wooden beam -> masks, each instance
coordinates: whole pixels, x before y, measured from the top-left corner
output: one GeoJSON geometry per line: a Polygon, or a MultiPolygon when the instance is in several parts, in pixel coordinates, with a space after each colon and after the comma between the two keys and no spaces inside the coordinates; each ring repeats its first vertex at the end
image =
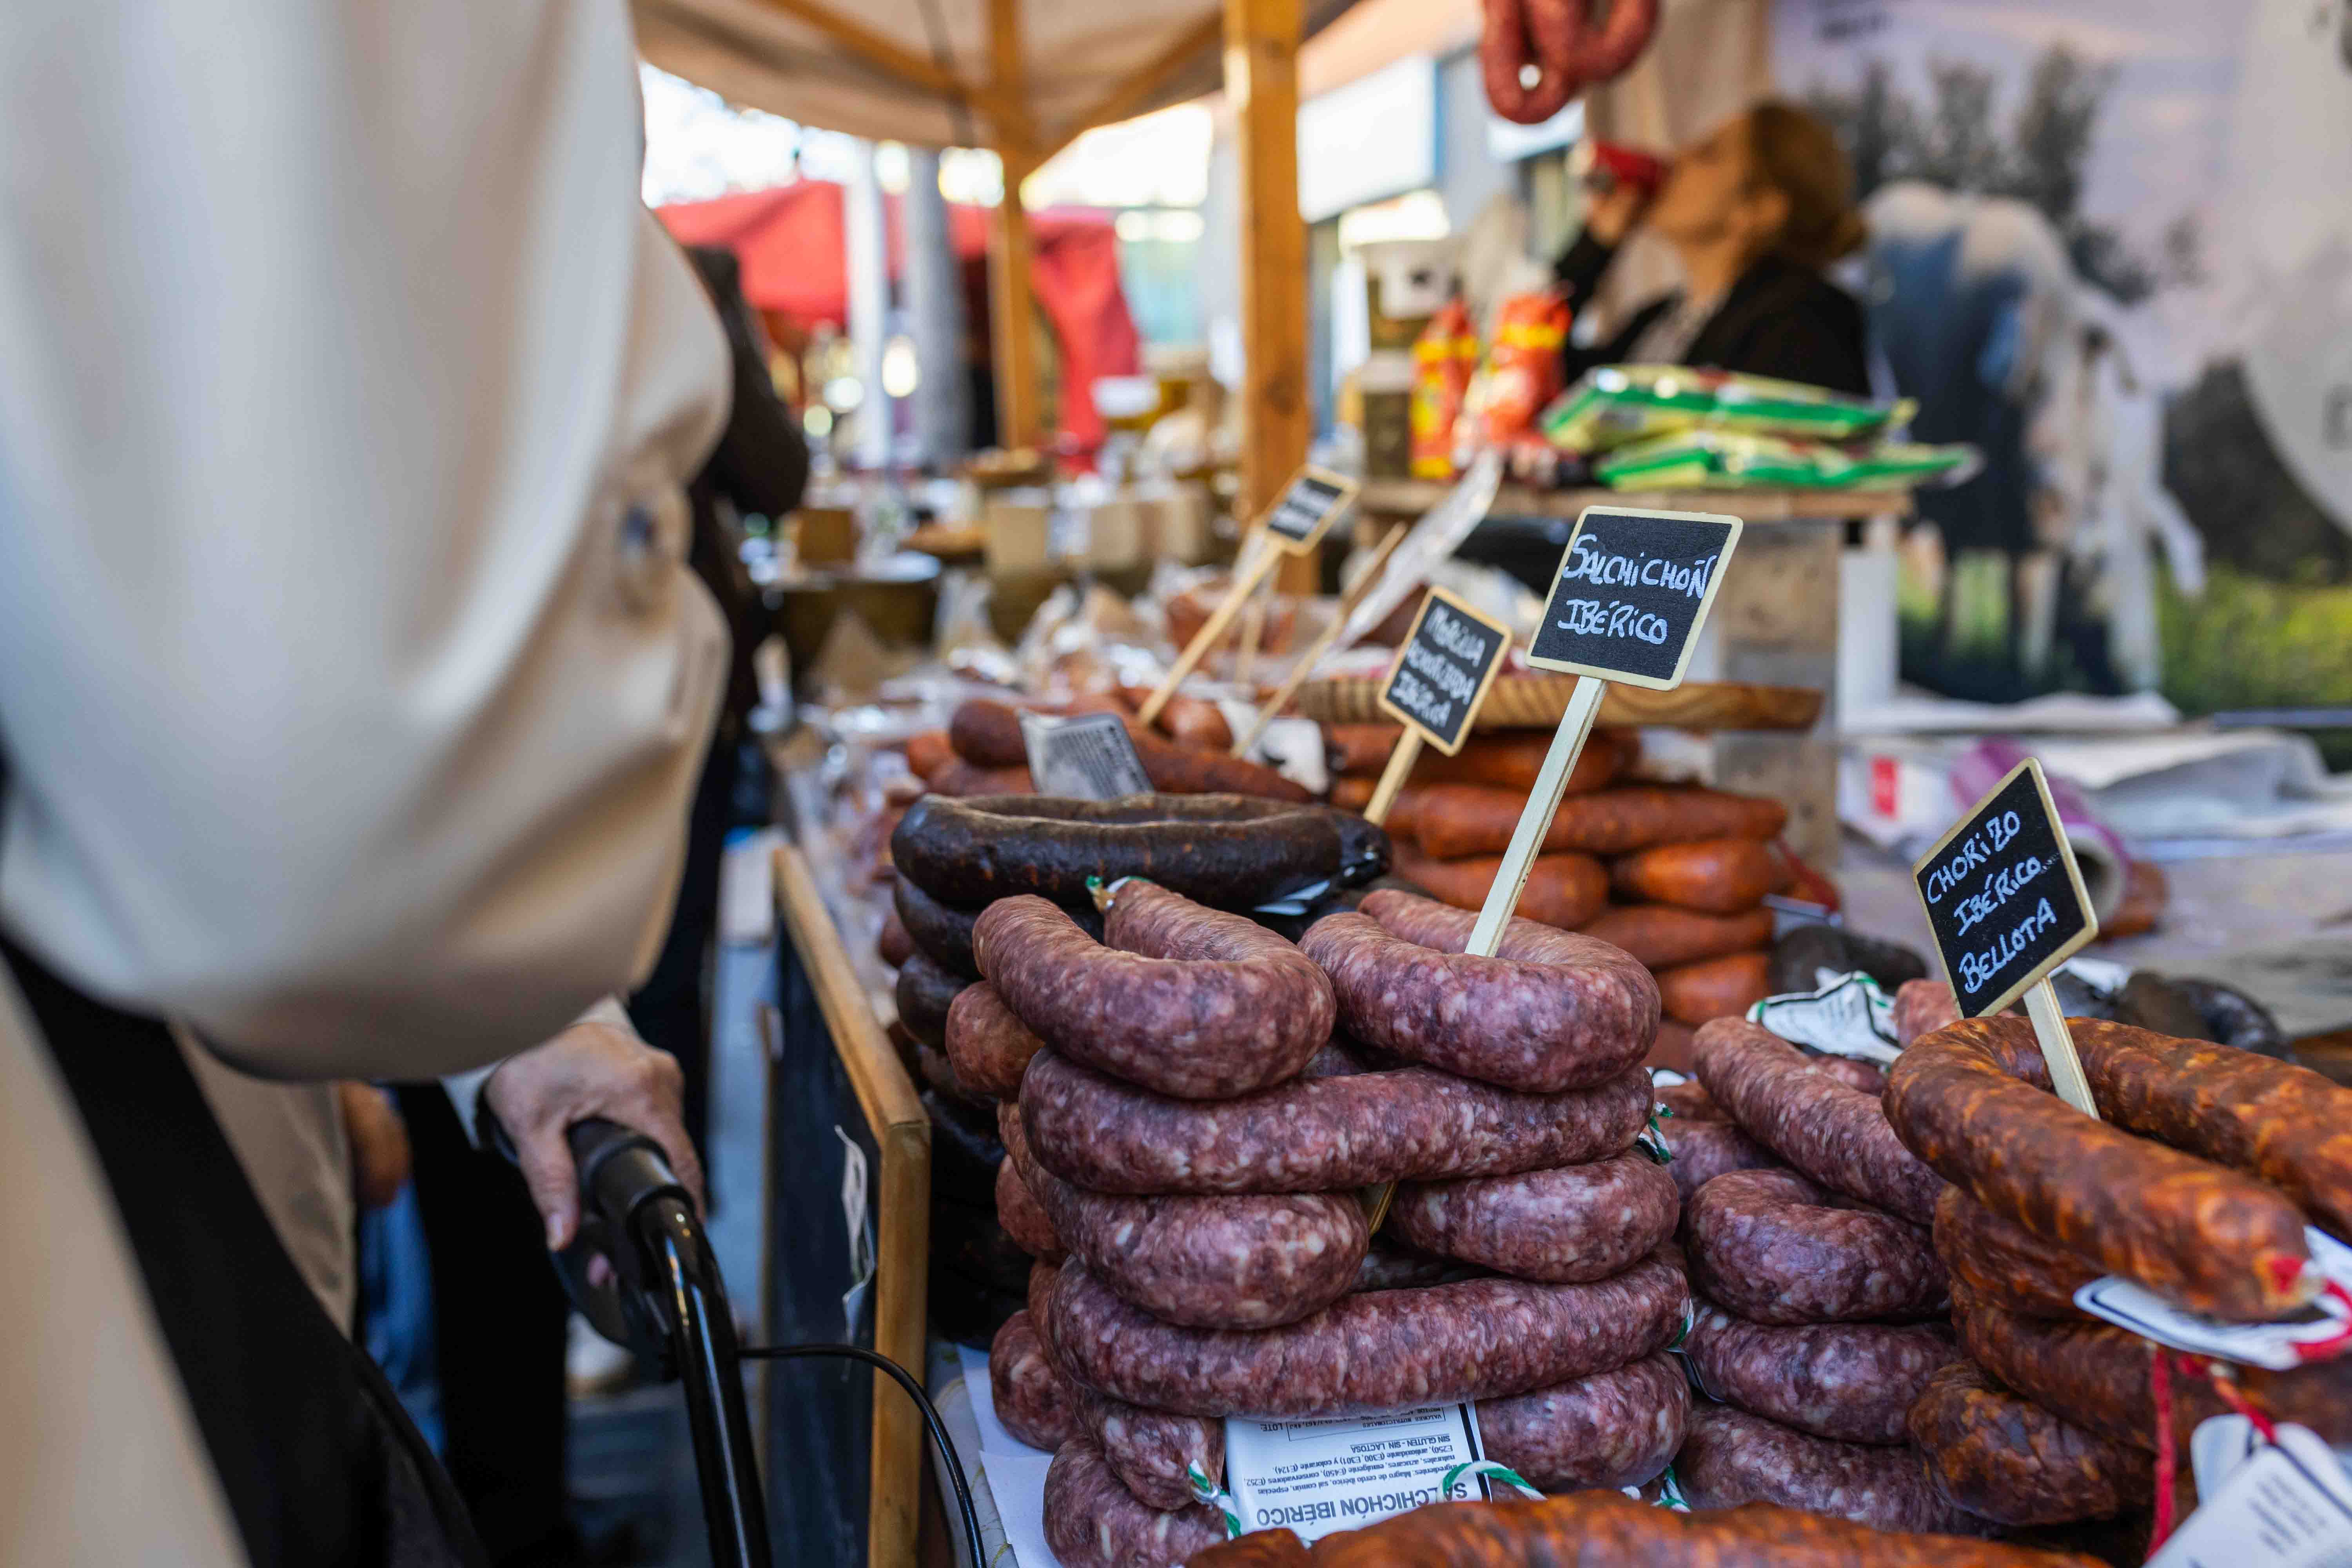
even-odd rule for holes
{"type": "MultiPolygon", "coordinates": [[[[1241,396],[1244,416],[1237,516],[1255,519],[1272,506],[1281,488],[1306,457],[1312,426],[1307,394],[1307,276],[1306,228],[1298,208],[1297,146],[1297,54],[1303,26],[1303,0],[1223,0],[1224,88],[1234,113],[1240,178],[1241,290],[1244,365],[1241,396]]],[[[1312,592],[1319,573],[1316,557],[1286,557],[1276,585],[1287,593],[1312,592]]]]}
{"type": "Polygon", "coordinates": [[[814,27],[849,52],[915,89],[971,106],[987,115],[1009,139],[1026,142],[1027,116],[1017,99],[1007,100],[993,88],[971,83],[931,59],[906,48],[890,38],[838,12],[820,0],[760,0],[760,4],[814,27]]]}
{"type": "Polygon", "coordinates": [[[1038,162],[1043,163],[1090,129],[1133,117],[1200,56],[1217,46],[1223,34],[1224,17],[1213,12],[1175,37],[1167,47],[1087,108],[1056,128],[1039,142],[1038,162]]]}
{"type": "MultiPolygon", "coordinates": [[[[999,442],[1005,448],[1040,445],[1039,401],[1032,309],[1032,239],[1020,193],[1022,182],[1037,165],[1023,142],[1005,137],[997,148],[1003,164],[1003,192],[992,229],[990,283],[999,442]]],[[[1023,102],[1025,89],[1018,0],[989,0],[988,14],[992,89],[1000,100],[1023,102]]]]}

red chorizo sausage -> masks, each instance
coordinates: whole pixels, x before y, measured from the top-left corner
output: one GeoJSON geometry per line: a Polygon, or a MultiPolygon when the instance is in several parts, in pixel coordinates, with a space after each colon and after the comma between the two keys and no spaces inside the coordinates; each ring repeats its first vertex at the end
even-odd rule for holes
{"type": "MultiPolygon", "coordinates": [[[[1553,854],[1536,857],[1515,910],[1520,916],[1570,931],[1583,926],[1606,904],[1610,877],[1598,859],[1582,854],[1553,854]]],[[[1499,855],[1451,860],[1430,859],[1400,846],[1395,849],[1392,868],[1395,876],[1418,885],[1441,900],[1461,910],[1481,909],[1503,862],[1499,855]]]]}
{"type": "Polygon", "coordinates": [[[1397,1190],[1386,1224],[1411,1246],[1523,1279],[1559,1282],[1596,1280],[1622,1271],[1673,1236],[1680,1213],[1674,1179],[1645,1153],[1634,1150],[1603,1160],[1511,1175],[1404,1184],[1397,1190]]]}
{"type": "Polygon", "coordinates": [[[2084,1430],[1992,1383],[1979,1368],[1963,1360],[1943,1367],[1931,1377],[1908,1413],[1908,1435],[1926,1458],[1930,1481],[1948,1501],[1974,1514],[2008,1526],[2035,1526],[2106,1518],[2147,1505],[2153,1498],[2153,1468],[2147,1452],[2084,1430]]]}
{"type": "Polygon", "coordinates": [[[1611,907],[1579,927],[1584,933],[1622,948],[1655,971],[1765,947],[1773,940],[1774,915],[1763,908],[1729,915],[1715,915],[1664,904],[1652,903],[1611,907]]]}
{"type": "Polygon", "coordinates": [[[1479,55],[1483,82],[1490,107],[1501,117],[1519,123],[1538,124],[1559,113],[1581,84],[1559,72],[1530,60],[1531,50],[1525,26],[1523,0],[1483,0],[1483,24],[1479,55]],[[1521,81],[1522,69],[1534,62],[1541,74],[1532,89],[1521,81]]]}
{"type": "MultiPolygon", "coordinates": [[[[1664,844],[1728,837],[1762,841],[1777,836],[1786,825],[1787,810],[1780,802],[1696,786],[1625,785],[1564,798],[1539,847],[1542,851],[1622,855],[1664,844]]],[[[1504,852],[1526,806],[1526,791],[1470,784],[1434,784],[1420,788],[1412,826],[1424,854],[1444,858],[1504,852]]]]}
{"type": "Polygon", "coordinates": [[[1753,1004],[1770,994],[1768,974],[1769,957],[1763,952],[1749,952],[1681,965],[1660,972],[1656,976],[1664,1010],[1667,1016],[1695,1027],[1720,1017],[1742,1017],[1753,1004]]]}
{"type": "Polygon", "coordinates": [[[934,730],[918,732],[908,737],[904,747],[908,769],[917,778],[927,779],[931,773],[953,758],[957,754],[946,730],[934,730]]]}
{"type": "Polygon", "coordinates": [[[1476,922],[1474,915],[1390,889],[1367,894],[1357,911],[1328,915],[1308,931],[1302,946],[1330,974],[1349,1034],[1380,1049],[1507,1088],[1546,1092],[1604,1082],[1641,1060],[1655,1033],[1659,1010],[1655,984],[1646,969],[1608,944],[1517,918],[1508,922],[1495,957],[1474,957],[1461,952],[1476,922]]]}
{"type": "Polygon", "coordinates": [[[1538,5],[1529,11],[1529,24],[1538,58],[1587,85],[1606,81],[1622,75],[1649,41],[1657,19],[1657,0],[1612,0],[1606,23],[1599,26],[1589,26],[1581,5],[1538,5]]]}
{"type": "Polygon", "coordinates": [[[1217,703],[1202,698],[1175,695],[1162,708],[1156,721],[1160,731],[1183,747],[1225,752],[1230,752],[1235,737],[1217,703]]]}
{"type": "Polygon", "coordinates": [[[1906,1440],[1906,1418],[1912,1403],[1938,1369],[1960,1359],[1953,1335],[1945,1324],[1834,1323],[1780,1326],[1749,1322],[1706,1304],[1680,1348],[1708,1396],[1815,1436],[1855,1443],[1899,1446],[1906,1440]]]}
{"type": "Polygon", "coordinates": [[[1051,1453],[1080,1430],[1076,1411],[1079,1394],[1046,1359],[1027,1310],[1014,1312],[999,1329],[992,1342],[989,1359],[991,1394],[997,1418],[1019,1442],[1051,1453]]]}
{"type": "Polygon", "coordinates": [[[1661,845],[1618,858],[1612,869],[1612,886],[1620,898],[1628,901],[1653,901],[1723,916],[1755,909],[1768,894],[1785,890],[1793,876],[1787,858],[1768,843],[1743,837],[1717,837],[1701,840],[1661,845]]]}
{"type": "Polygon", "coordinates": [[[1016,1097],[1029,1062],[1043,1047],[1044,1042],[1006,1006],[993,986],[984,982],[965,987],[950,1005],[944,1032],[946,1051],[959,1083],[969,1092],[993,1100],[1009,1100],[1016,1097]]]}
{"type": "Polygon", "coordinates": [[[1937,1202],[1932,1232],[1934,1246],[1953,1277],[1990,1304],[2032,1318],[2074,1319],[2082,1316],[2073,1302],[2075,1290],[2101,1276],[2096,1268],[2067,1249],[2043,1241],[1979,1203],[1959,1186],[1948,1186],[1937,1202]]]}
{"type": "Polygon", "coordinates": [[[1671,1356],[1660,1352],[1617,1368],[1527,1394],[1481,1401],[1476,1407],[1482,1440],[1488,1457],[1514,1470],[1540,1490],[1643,1486],[1664,1470],[1684,1441],[1691,1407],[1688,1381],[1671,1356]]]}
{"type": "Polygon", "coordinates": [[[1027,769],[1027,742],[1020,722],[1021,710],[1004,703],[976,698],[961,701],[950,715],[946,733],[955,753],[976,767],[1027,769]]]}
{"type": "MultiPolygon", "coordinates": [[[[1425,749],[1410,776],[1412,784],[1465,783],[1504,787],[1526,794],[1534,784],[1552,740],[1549,731],[1503,731],[1474,734],[1454,756],[1425,749]]],[[[1325,755],[1334,775],[1360,774],[1373,779],[1383,771],[1403,731],[1393,724],[1327,724],[1325,755]]],[[[1566,794],[1588,794],[1609,784],[1639,756],[1638,731],[1598,727],[1591,731],[1565,786],[1566,794]]]]}
{"type": "Polygon", "coordinates": [[[1793,1172],[1739,1171],[1717,1176],[1700,1188],[1688,1207],[1685,1230],[1687,1266],[1694,1291],[1753,1321],[1778,1324],[1918,1319],[1944,1309],[1949,1280],[1924,1230],[1875,1210],[1829,1208],[1824,1192],[1793,1172]]]}
{"type": "Polygon", "coordinates": [[[1029,795],[1035,789],[1032,774],[1025,765],[984,769],[956,756],[936,767],[925,779],[929,788],[936,795],[957,799],[1029,795]]]}

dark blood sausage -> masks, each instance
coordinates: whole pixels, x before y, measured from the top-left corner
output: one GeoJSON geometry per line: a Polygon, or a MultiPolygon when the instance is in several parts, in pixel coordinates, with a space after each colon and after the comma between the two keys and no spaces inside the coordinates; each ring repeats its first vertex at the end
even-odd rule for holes
{"type": "MultiPolygon", "coordinates": [[[[1571,851],[1607,856],[1622,855],[1659,845],[1720,838],[1767,840],[1778,835],[1787,822],[1787,809],[1778,801],[1691,786],[1632,785],[1565,797],[1539,847],[1543,853],[1571,851]]],[[[1423,853],[1442,859],[1504,852],[1526,805],[1526,791],[1466,784],[1433,784],[1418,791],[1412,825],[1423,853]]]]}
{"type": "Polygon", "coordinates": [[[937,1048],[944,1046],[947,1014],[955,997],[970,982],[934,963],[919,951],[898,970],[894,987],[899,1020],[919,1043],[937,1048]]]}
{"type": "Polygon", "coordinates": [[[1294,1078],[1331,1036],[1333,991],[1316,963],[1286,941],[1242,916],[1207,910],[1149,883],[1121,883],[1105,925],[1109,946],[1088,939],[1056,906],[1028,895],[997,901],[975,923],[975,946],[983,971],[1010,1010],[1058,1052],[1127,1081],[1183,1099],[1225,1099],[1294,1078]]]}
{"type": "MultiPolygon", "coordinates": [[[[1897,1134],[1931,1166],[1995,1212],[2102,1269],[2137,1281],[2170,1300],[2218,1317],[2246,1321],[2274,1320],[2308,1301],[2316,1291],[2299,1210],[2274,1187],[2075,1111],[2053,1094],[2030,1024],[2022,1018],[1963,1019],[1918,1041],[1902,1053],[1890,1073],[1884,1105],[1897,1134]]],[[[2095,1049],[2082,1052],[2086,1073],[2104,1057],[2095,1049]]],[[[2097,1037],[2077,1028],[2077,1043],[2097,1037]]]]}
{"type": "Polygon", "coordinates": [[[1107,1463],[1102,1450],[1090,1437],[1079,1436],[1062,1445],[1049,1468],[1045,1483],[1043,1514],[1045,1541],[1062,1568],[1152,1568],[1182,1563],[1192,1554],[1227,1539],[1221,1513],[1197,1502],[1171,1511],[1150,1508],[1132,1495],[1107,1463]]]}
{"type": "Polygon", "coordinates": [[[1708,1396],[1816,1436],[1853,1443],[1899,1445],[1906,1439],[1906,1415],[1913,1400],[1938,1369],[1960,1358],[1951,1331],[1937,1322],[1906,1325],[1842,1323],[1777,1326],[1751,1323],[1704,1304],[1681,1349],[1708,1396]]]}
{"type": "Polygon", "coordinates": [[[1926,1036],[1960,1021],[1957,999],[1948,984],[1927,979],[1906,980],[1896,991],[1893,1003],[1892,1022],[1896,1031],[1899,1044],[1906,1048],[1926,1036]]]}
{"type": "Polygon", "coordinates": [[[1727,916],[1756,907],[1769,894],[1785,890],[1793,876],[1786,858],[1766,843],[1748,837],[1724,837],[1658,846],[1617,859],[1612,869],[1612,886],[1626,901],[1650,901],[1727,916]]]}
{"type": "Polygon", "coordinates": [[[1958,1186],[1948,1186],[1937,1201],[1932,1232],[1935,1247],[1956,1282],[1964,1284],[1981,1300],[2010,1311],[2034,1318],[2075,1319],[2083,1316],[2073,1303],[2075,1290],[2100,1277],[2100,1271],[2070,1251],[2043,1241],[1984,1206],[1958,1186]]]}
{"type": "Polygon", "coordinates": [[[989,1357],[991,1394],[999,1421],[1018,1441],[1052,1453],[1080,1430],[1077,1415],[1078,1393],[1047,1360],[1026,1310],[1011,1316],[993,1336],[989,1357]]]}
{"type": "Polygon", "coordinates": [[[1040,1163],[1078,1184],[1111,1193],[1323,1192],[1391,1180],[1499,1174],[1608,1157],[1631,1147],[1651,1112],[1647,1078],[1636,1067],[1591,1088],[1541,1094],[1522,1094],[1421,1068],[1302,1079],[1223,1102],[1178,1100],[1133,1088],[1047,1051],[1034,1058],[1021,1086],[1022,1112],[1040,1163]]]}
{"type": "Polygon", "coordinates": [[[1691,1406],[1687,1378],[1668,1354],[1657,1352],[1614,1369],[1526,1394],[1481,1401],[1476,1407],[1482,1439],[1488,1457],[1516,1471],[1536,1488],[1546,1491],[1595,1487],[1615,1488],[1643,1485],[1663,1472],[1684,1440],[1691,1406]]]}
{"type": "Polygon", "coordinates": [[[1611,1490],[1591,1489],[1531,1501],[1451,1503],[1417,1508],[1372,1526],[1326,1537],[1310,1555],[1288,1531],[1255,1531],[1192,1558],[1191,1568],[2098,1568],[2093,1557],[2032,1550],[1945,1535],[1885,1533],[1863,1524],[1759,1503],[1727,1511],[1677,1512],[1611,1490]]]}
{"type": "Polygon", "coordinates": [[[1581,932],[1620,947],[1653,969],[1667,968],[1766,947],[1772,942],[1775,917],[1770,910],[1761,909],[1721,916],[1659,903],[1614,906],[1581,925],[1581,932]]]}
{"type": "Polygon", "coordinates": [[[1667,1169],[1675,1182],[1684,1210],[1686,1229],[1689,1206],[1697,1192],[1711,1179],[1734,1171],[1786,1169],[1774,1153],[1753,1141],[1729,1121],[1686,1121],[1678,1117],[1663,1120],[1660,1132],[1674,1157],[1667,1169]]]}
{"type": "Polygon", "coordinates": [[[1675,1468],[1685,1495],[1696,1509],[1725,1509],[1759,1500],[1839,1517],[1890,1531],[1986,1532],[1987,1525],[1945,1500],[1931,1486],[1918,1455],[1908,1448],[1846,1443],[1811,1436],[1727,1405],[1700,1402],[1675,1468]]]}
{"type": "MultiPolygon", "coordinates": [[[[1581,927],[1607,903],[1609,875],[1597,858],[1579,853],[1538,856],[1531,866],[1516,909],[1526,918],[1566,930],[1581,927]]],[[[1401,846],[1395,851],[1393,876],[1420,887],[1444,903],[1473,911],[1482,907],[1502,863],[1500,857],[1479,857],[1451,860],[1432,859],[1411,852],[1401,846]]]]}
{"type": "Polygon", "coordinates": [[[1418,1288],[1474,1277],[1482,1271],[1467,1268],[1450,1258],[1432,1257],[1377,1244],[1370,1247],[1349,1290],[1357,1292],[1418,1288]]]}
{"type": "Polygon", "coordinates": [[[1009,1157],[1000,1163],[995,1180],[996,1211],[1000,1226],[1024,1251],[1040,1261],[1057,1264],[1067,1252],[1039,1203],[1021,1175],[1017,1165],[1009,1157]]]}
{"type": "Polygon", "coordinates": [[[1766,975],[1769,956],[1761,951],[1731,954],[1660,971],[1656,977],[1664,1015],[1696,1027],[1718,1017],[1745,1016],[1747,1009],[1770,994],[1766,975]]]}
{"type": "Polygon", "coordinates": [[[1401,1185],[1385,1224],[1411,1246],[1523,1279],[1565,1283],[1595,1280],[1619,1273],[1673,1236],[1679,1215],[1679,1201],[1672,1177],[1645,1153],[1633,1150],[1609,1159],[1517,1174],[1401,1185]]]}
{"type": "Polygon", "coordinates": [[[1329,915],[1307,932],[1301,947],[1330,974],[1348,1033],[1380,1049],[1508,1089],[1547,1092],[1602,1083],[1642,1060],[1656,1030],[1660,1003],[1649,971],[1608,944],[1517,918],[1508,922],[1495,957],[1475,957],[1462,952],[1477,917],[1393,889],[1368,892],[1357,911],[1329,915]]]}
{"type": "Polygon", "coordinates": [[[1518,123],[1539,124],[1559,111],[1582,84],[1560,71],[1538,65],[1541,75],[1532,89],[1521,81],[1522,69],[1530,63],[1532,50],[1526,26],[1524,0],[1482,0],[1482,30],[1479,55],[1483,84],[1489,105],[1497,115],[1518,123]]]}
{"type": "Polygon", "coordinates": [[[1874,1210],[1827,1207],[1827,1194],[1794,1172],[1741,1171],[1718,1176],[1699,1189],[1686,1214],[1685,1246],[1692,1285],[1696,1292],[1755,1322],[1786,1324],[1916,1319],[1942,1310],[1948,1297],[1948,1276],[1924,1229],[1874,1210]]]}
{"type": "Polygon", "coordinates": [[[1794,1167],[1829,1187],[1924,1226],[1931,1223],[1934,1203],[1943,1182],[1898,1140],[1876,1100],[1811,1067],[1806,1057],[1763,1028],[1740,1018],[1720,1018],[1698,1029],[1694,1047],[1697,1074],[1712,1097],[1744,1130],[1794,1167]]]}
{"type": "Polygon", "coordinates": [[[1078,1421],[1100,1448],[1113,1471],[1137,1499],[1154,1508],[1175,1510],[1195,1500],[1194,1471],[1213,1488],[1223,1485],[1224,1426],[1221,1420],[1143,1408],[1088,1389],[1073,1379],[1066,1364],[1043,1330],[1058,1270],[1040,1265],[1032,1269],[1027,1289],[1028,1310],[1045,1354],[1075,1392],[1078,1421]]]}
{"type": "Polygon", "coordinates": [[[898,912],[894,909],[887,912],[877,938],[877,955],[886,966],[895,969],[904,965],[915,950],[911,938],[898,912]]]}
{"type": "Polygon", "coordinates": [[[945,1049],[959,1082],[971,1093],[998,1100],[1016,1097],[1030,1059],[1043,1047],[1043,1041],[1013,1014],[992,985],[983,983],[968,985],[950,1004],[945,1022],[945,1049]]]}
{"type": "Polygon", "coordinates": [[[1066,1264],[1050,1300],[1050,1336],[1076,1381],[1133,1404],[1202,1415],[1306,1416],[1392,1409],[1402,1406],[1496,1397],[1547,1386],[1620,1365],[1664,1348],[1682,1328],[1686,1292],[1680,1271],[1654,1258],[1607,1281],[1556,1286],[1496,1278],[1349,1296],[1296,1325],[1255,1333],[1187,1329],[1160,1321],[1111,1293],[1076,1259],[1066,1264]]]}
{"type": "Polygon", "coordinates": [[[2153,1476],[2148,1453],[2092,1434],[1990,1382],[1979,1367],[1958,1361],[1936,1373],[1909,1410],[1908,1435],[1926,1458],[1930,1481],[1947,1500],[1974,1514],[2008,1526],[2034,1526],[2108,1518],[2152,1501],[2153,1476]]]}
{"type": "Polygon", "coordinates": [[[971,954],[971,928],[978,911],[957,909],[940,902],[904,875],[896,879],[893,889],[894,910],[916,949],[942,968],[973,981],[980,976],[971,954]]]}
{"type": "Polygon", "coordinates": [[[1377,826],[1341,812],[1229,795],[1136,796],[1102,804],[1034,795],[919,800],[892,834],[892,857],[898,871],[945,904],[971,907],[1028,892],[1073,907],[1088,900],[1088,881],[1143,877],[1206,904],[1245,909],[1304,889],[1367,880],[1387,868],[1387,837],[1377,826]]]}
{"type": "Polygon", "coordinates": [[[968,1089],[959,1078],[947,1053],[929,1045],[919,1043],[917,1048],[918,1072],[923,1082],[939,1094],[975,1109],[992,1109],[994,1101],[968,1089]]]}

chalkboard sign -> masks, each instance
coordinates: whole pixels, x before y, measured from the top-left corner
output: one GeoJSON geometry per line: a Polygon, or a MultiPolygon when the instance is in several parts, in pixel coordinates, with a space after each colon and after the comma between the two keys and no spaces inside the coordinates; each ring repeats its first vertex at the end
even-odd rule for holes
{"type": "Polygon", "coordinates": [[[1426,742],[1449,755],[1458,752],[1467,737],[1475,712],[1498,671],[1511,639],[1509,629],[1485,617],[1444,590],[1431,589],[1382,684],[1377,701],[1382,710],[1420,732],[1426,742]]]}
{"type": "Polygon", "coordinates": [[[1343,476],[1309,467],[1300,469],[1264,520],[1267,531],[1276,543],[1290,553],[1302,554],[1315,548],[1328,527],[1349,507],[1359,490],[1356,482],[1343,476]]]}
{"type": "Polygon", "coordinates": [[[1591,507],[1580,513],[1547,598],[1544,618],[1529,646],[1528,663],[1538,668],[1656,689],[1676,687],[1744,525],[1734,516],[1591,507]]]}
{"type": "Polygon", "coordinates": [[[2003,1009],[2097,934],[2097,921],[2037,760],[2029,759],[2016,767],[1915,866],[1915,879],[1963,1016],[1978,1016],[2003,1009]]]}
{"type": "Polygon", "coordinates": [[[1024,711],[1021,721],[1032,780],[1038,793],[1098,802],[1151,791],[1152,786],[1120,715],[1099,713],[1060,719],[1024,711]]]}

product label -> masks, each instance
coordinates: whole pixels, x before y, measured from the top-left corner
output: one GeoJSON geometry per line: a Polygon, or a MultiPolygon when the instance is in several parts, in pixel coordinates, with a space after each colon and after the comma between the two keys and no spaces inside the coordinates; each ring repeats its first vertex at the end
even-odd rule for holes
{"type": "Polygon", "coordinates": [[[1545,615],[1529,646],[1528,663],[1538,668],[1662,689],[1680,684],[1694,646],[1738,541],[1743,523],[1736,517],[1594,507],[1584,510],[1571,534],[1546,602],[1545,615]]]}
{"type": "Polygon", "coordinates": [[[2017,766],[1915,866],[1915,879],[1963,1017],[1981,1016],[2006,1007],[2097,934],[2097,921],[2037,760],[2030,759],[2017,766]]]}
{"type": "Polygon", "coordinates": [[[2137,1284],[2115,1276],[2103,1277],[2078,1288],[2074,1300],[2080,1310],[2173,1349],[2281,1372],[2340,1352],[2352,1327],[2352,1307],[2344,1292],[2352,1290],[2352,1248],[2314,1227],[2305,1226],[2305,1237],[2315,1266],[2328,1283],[2340,1289],[2322,1294],[2313,1313],[2294,1321],[2252,1324],[2222,1321],[2175,1306],[2137,1284]]]}
{"type": "Polygon", "coordinates": [[[1819,1052],[1888,1065],[1900,1055],[1901,1047],[1892,1022],[1892,1002],[1870,977],[1858,972],[1832,977],[1816,991],[1769,997],[1750,1006],[1747,1018],[1790,1043],[1819,1052]]]}
{"type": "Polygon", "coordinates": [[[1476,713],[1500,668],[1512,638],[1508,628],[1486,617],[1442,589],[1431,589],[1382,683],[1377,703],[1382,710],[1420,732],[1424,741],[1450,756],[1460,752],[1476,713]]]}
{"type": "Polygon", "coordinates": [[[1345,477],[1310,467],[1300,469],[1264,520],[1267,532],[1285,551],[1303,554],[1318,545],[1324,532],[1353,503],[1359,486],[1345,477]]]}
{"type": "Polygon", "coordinates": [[[1020,717],[1033,781],[1040,794],[1094,801],[1105,801],[1151,791],[1151,784],[1120,716],[1103,712],[1062,719],[1024,711],[1020,717]]]}
{"type": "Polygon", "coordinates": [[[2205,1490],[2203,1471],[2199,1473],[2200,1505],[2149,1561],[2147,1568],[2345,1568],[2352,1563],[2352,1487],[2334,1452],[2309,1429],[2291,1425],[2278,1427],[2279,1443],[2261,1445],[2211,1492],[2205,1490]]]}
{"type": "Polygon", "coordinates": [[[1360,1528],[1428,1503],[1491,1495],[1486,1476],[1467,1470],[1444,1489],[1449,1472],[1485,1461],[1474,1407],[1466,1404],[1432,1405],[1357,1417],[1272,1421],[1229,1418],[1226,1423],[1226,1484],[1244,1532],[1287,1527],[1307,1543],[1334,1531],[1360,1528]]]}

